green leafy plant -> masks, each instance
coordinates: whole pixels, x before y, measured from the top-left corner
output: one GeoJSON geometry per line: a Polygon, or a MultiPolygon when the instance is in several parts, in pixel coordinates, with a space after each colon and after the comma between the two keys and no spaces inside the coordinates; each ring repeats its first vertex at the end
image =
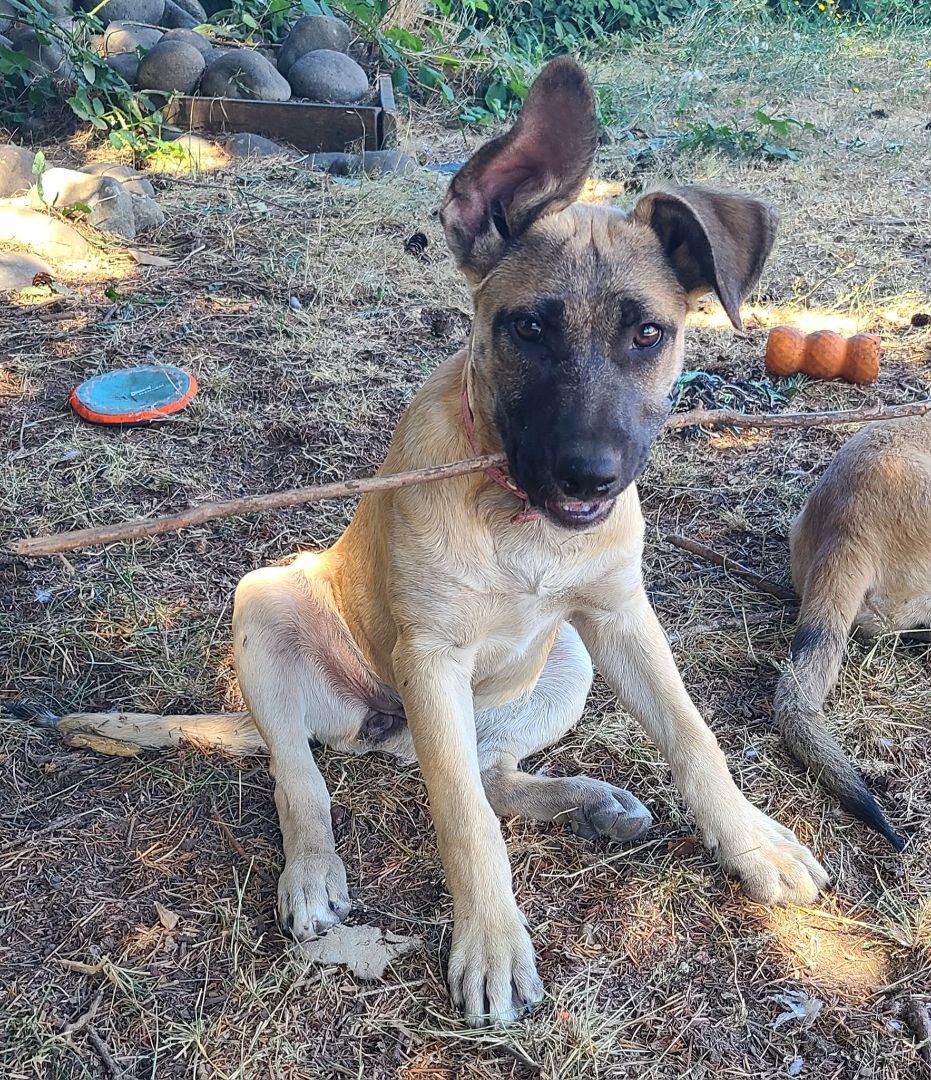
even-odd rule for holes
{"type": "Polygon", "coordinates": [[[796,133],[823,134],[815,125],[792,117],[778,117],[770,115],[761,109],[753,112],[753,118],[760,127],[756,129],[742,126],[735,120],[719,125],[706,121],[693,121],[686,124],[684,132],[680,137],[680,144],[684,149],[708,151],[716,150],[732,157],[761,157],[773,160],[795,160],[802,154],[798,147],[788,146],[785,141],[796,133]]]}
{"type": "Polygon", "coordinates": [[[92,46],[92,35],[102,32],[103,26],[93,13],[76,12],[72,26],[58,24],[44,7],[42,0],[8,0],[21,23],[34,30],[41,44],[53,43],[63,49],[68,61],[68,69],[55,78],[47,74],[33,75],[31,62],[24,52],[0,47],[0,76],[0,97],[4,118],[17,125],[63,99],[76,117],[106,135],[114,148],[131,150],[140,157],[162,147],[163,105],[144,92],[134,92],[120,75],[111,68],[92,46]]]}

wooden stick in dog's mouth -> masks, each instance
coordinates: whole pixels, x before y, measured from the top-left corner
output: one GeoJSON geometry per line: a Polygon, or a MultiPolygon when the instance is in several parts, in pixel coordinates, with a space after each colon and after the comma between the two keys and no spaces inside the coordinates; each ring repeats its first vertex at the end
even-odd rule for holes
{"type": "MultiPolygon", "coordinates": [[[[35,537],[14,541],[8,549],[12,554],[34,557],[162,534],[219,519],[333,499],[384,491],[421,483],[434,482],[507,465],[504,455],[486,455],[481,457],[400,473],[323,484],[217,502],[204,503],[174,514],[69,531],[46,537],[35,537]]],[[[674,430],[690,427],[798,428],[849,424],[931,413],[931,399],[901,405],[806,413],[745,414],[728,410],[695,410],[671,415],[665,422],[665,428],[674,430]]]]}

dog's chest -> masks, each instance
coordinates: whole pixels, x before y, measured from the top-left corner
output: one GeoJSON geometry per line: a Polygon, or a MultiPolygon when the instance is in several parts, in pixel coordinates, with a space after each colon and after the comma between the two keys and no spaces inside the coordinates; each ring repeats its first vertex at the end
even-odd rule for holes
{"type": "Polygon", "coordinates": [[[585,562],[574,558],[554,542],[542,543],[529,531],[534,527],[515,524],[510,531],[497,538],[494,547],[497,590],[531,608],[539,607],[541,614],[568,601],[586,579],[585,562]]]}

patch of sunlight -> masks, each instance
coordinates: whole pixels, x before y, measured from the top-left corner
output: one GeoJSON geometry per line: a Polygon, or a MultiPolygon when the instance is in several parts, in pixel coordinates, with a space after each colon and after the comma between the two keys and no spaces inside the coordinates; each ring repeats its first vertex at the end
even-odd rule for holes
{"type": "Polygon", "coordinates": [[[863,997],[888,982],[891,962],[890,946],[877,927],[863,921],[833,916],[827,913],[800,908],[784,908],[770,911],[766,920],[767,928],[772,932],[775,949],[785,962],[790,977],[809,982],[826,991],[833,991],[849,997],[863,997]]]}
{"type": "Polygon", "coordinates": [[[729,431],[722,431],[712,435],[708,441],[712,447],[719,450],[736,449],[746,449],[769,441],[770,433],[764,430],[746,430],[740,433],[729,431]]]}
{"type": "Polygon", "coordinates": [[[620,182],[612,182],[590,177],[585,182],[581,193],[578,199],[579,202],[591,204],[606,204],[611,202],[616,198],[624,194],[625,190],[624,184],[620,182]]]}
{"type": "MultiPolygon", "coordinates": [[[[858,315],[852,315],[821,309],[770,308],[757,305],[748,305],[742,308],[742,316],[745,324],[750,325],[752,320],[767,329],[778,325],[795,327],[806,333],[825,330],[848,336],[858,333],[861,328],[869,324],[871,313],[865,312],[858,315]]],[[[730,322],[723,309],[716,307],[708,312],[700,311],[690,314],[689,321],[693,327],[713,329],[725,329],[730,327],[730,322]]]]}

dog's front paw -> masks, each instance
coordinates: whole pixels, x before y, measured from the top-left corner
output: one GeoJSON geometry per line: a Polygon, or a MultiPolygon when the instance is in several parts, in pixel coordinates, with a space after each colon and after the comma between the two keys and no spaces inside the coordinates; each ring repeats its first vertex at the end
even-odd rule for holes
{"type": "Polygon", "coordinates": [[[313,939],[344,919],[349,913],[350,905],[344,865],[335,853],[306,853],[288,860],[278,882],[278,917],[282,932],[299,942],[313,939]]]}
{"type": "Polygon", "coordinates": [[[730,875],[739,879],[745,892],[755,901],[769,905],[794,903],[801,904],[813,902],[829,882],[829,877],[808,848],[800,843],[793,832],[748,804],[725,834],[709,840],[719,862],[730,875]]]}
{"type": "Polygon", "coordinates": [[[581,789],[577,804],[565,813],[573,832],[589,840],[595,840],[603,837],[618,842],[632,842],[646,833],[652,825],[652,816],[643,804],[629,792],[604,782],[587,778],[578,778],[581,789]]]}
{"type": "Polygon", "coordinates": [[[533,947],[517,908],[510,914],[497,913],[494,918],[472,915],[456,919],[448,970],[450,992],[453,1004],[462,1012],[469,1026],[478,1027],[516,1020],[540,1001],[543,995],[542,984],[537,974],[533,947]]]}

